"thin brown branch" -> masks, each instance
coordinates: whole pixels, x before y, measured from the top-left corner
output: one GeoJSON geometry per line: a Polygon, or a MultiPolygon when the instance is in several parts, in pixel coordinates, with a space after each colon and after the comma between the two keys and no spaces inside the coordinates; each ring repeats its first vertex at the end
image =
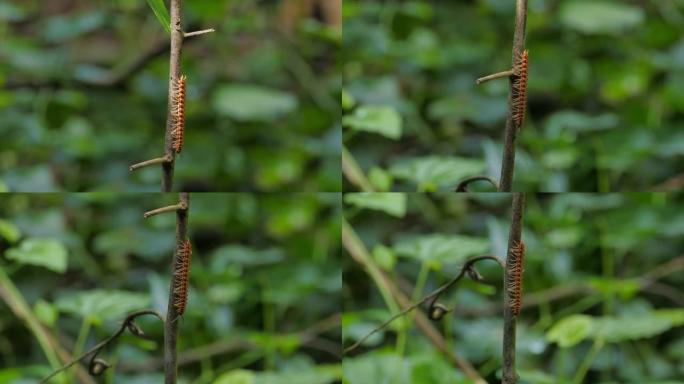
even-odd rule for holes
{"type": "Polygon", "coordinates": [[[89,372],[94,375],[100,375],[109,365],[101,359],[96,359],[99,352],[119,337],[127,328],[135,337],[144,337],[141,329],[133,322],[137,317],[147,315],[152,315],[164,321],[163,317],[156,310],[141,310],[128,315],[122,323],[117,331],[109,337],[82,354],[41,380],[41,383],[47,383],[51,378],[74,365],[86,357],[92,355],[89,364],[89,372]]]}
{"type": "MultiPolygon", "coordinates": [[[[510,77],[509,104],[509,110],[506,122],[504,144],[500,182],[500,190],[503,192],[511,192],[513,179],[515,160],[515,146],[518,130],[513,118],[514,112],[514,94],[513,77],[510,77]]],[[[522,55],[525,48],[525,35],[527,12],[527,0],[516,0],[516,14],[512,53],[512,67],[515,68],[517,59],[522,55]]]]}
{"type": "MultiPolygon", "coordinates": [[[[164,336],[164,362],[165,384],[175,384],[177,375],[177,348],[178,328],[179,322],[175,321],[180,315],[177,311],[174,302],[174,287],[177,285],[175,280],[179,276],[172,275],[170,286],[164,336]]],[[[188,220],[190,205],[190,198],[189,193],[184,192],[179,195],[179,205],[185,208],[176,210],[176,232],[174,252],[171,265],[171,271],[174,271],[174,266],[181,264],[182,253],[179,248],[187,240],[188,226],[188,220]]]]}
{"type": "Polygon", "coordinates": [[[123,86],[126,81],[146,67],[148,63],[152,61],[167,51],[169,47],[169,41],[158,41],[153,44],[151,48],[133,59],[129,62],[119,64],[112,69],[108,70],[101,76],[97,78],[79,78],[57,79],[37,81],[33,81],[8,79],[4,87],[8,89],[29,88],[59,88],[69,86],[88,88],[114,88],[123,86]]]}
{"type": "Polygon", "coordinates": [[[161,164],[171,162],[173,157],[166,155],[158,158],[154,158],[149,160],[134,164],[129,167],[129,171],[134,171],[148,166],[161,164]]]}
{"type": "MultiPolygon", "coordinates": [[[[401,307],[405,308],[411,305],[409,297],[402,293],[391,278],[383,271],[379,269],[372,259],[369,252],[348,223],[343,220],[342,238],[344,247],[353,259],[362,266],[369,272],[373,270],[378,273],[381,277],[383,285],[388,288],[391,293],[396,299],[401,307]]],[[[453,352],[445,340],[425,314],[419,311],[415,315],[416,326],[437,349],[444,354],[455,367],[459,369],[469,378],[477,384],[486,384],[486,382],[469,362],[453,352]]]]}
{"type": "Polygon", "coordinates": [[[510,69],[512,70],[503,71],[479,78],[476,80],[476,84],[479,85],[485,82],[501,78],[506,77],[510,78],[514,73],[514,70],[510,69]]]}
{"type": "Polygon", "coordinates": [[[181,74],[181,54],[183,42],[183,35],[181,19],[182,15],[182,0],[170,0],[170,7],[171,35],[169,76],[168,93],[167,120],[165,132],[165,143],[164,150],[165,156],[171,156],[172,160],[162,164],[162,192],[170,192],[173,188],[173,182],[175,159],[176,154],[173,145],[173,97],[175,86],[181,74]]]}
{"type": "Polygon", "coordinates": [[[508,289],[509,283],[513,278],[514,270],[514,263],[508,263],[513,257],[514,250],[521,241],[522,222],[525,203],[525,195],[520,193],[513,194],[512,209],[512,215],[508,245],[508,252],[504,278],[504,320],[503,343],[503,351],[502,384],[515,384],[517,380],[515,368],[516,323],[516,317],[513,313],[510,305],[512,298],[508,289]]]}
{"type": "Polygon", "coordinates": [[[215,32],[215,30],[214,28],[210,28],[210,29],[201,30],[192,32],[186,32],[184,33],[184,37],[189,37],[198,36],[204,34],[215,32]]]}

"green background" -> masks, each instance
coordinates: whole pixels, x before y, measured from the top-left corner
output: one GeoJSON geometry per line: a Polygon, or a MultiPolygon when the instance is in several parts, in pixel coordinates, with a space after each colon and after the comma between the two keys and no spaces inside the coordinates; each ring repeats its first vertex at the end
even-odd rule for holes
{"type": "MultiPolygon", "coordinates": [[[[672,194],[567,194],[559,195],[528,195],[523,221],[522,238],[526,246],[522,311],[517,320],[516,368],[522,383],[592,383],[671,383],[684,381],[684,273],[684,221],[680,213],[684,207],[684,196],[672,194]],[[587,369],[586,375],[579,375],[583,363],[587,369]],[[599,352],[589,353],[593,346],[599,352]]],[[[384,270],[414,302],[453,278],[467,257],[491,253],[505,258],[510,220],[511,197],[507,194],[378,194],[345,194],[344,215],[371,254],[373,262],[384,270]]],[[[439,300],[454,310],[440,322],[432,322],[447,341],[451,351],[471,363],[490,384],[500,381],[503,322],[502,273],[496,263],[487,260],[476,265],[485,283],[462,279],[439,300]]],[[[368,339],[364,345],[344,358],[344,373],[347,384],[433,384],[470,382],[439,352],[407,317],[368,339]]],[[[343,264],[343,339],[345,348],[392,315],[375,281],[347,254],[343,264]]]]}
{"type": "MultiPolygon", "coordinates": [[[[341,376],[340,323],[341,270],[340,263],[340,196],[332,193],[283,196],[235,194],[191,194],[188,236],[193,246],[188,305],[179,325],[179,383],[221,383],[228,384],[293,383],[293,375],[311,383],[329,384],[341,376]]],[[[19,293],[8,301],[3,293],[0,299],[0,383],[31,383],[53,371],[35,337],[10,304],[25,299],[32,313],[67,351],[86,350],[113,333],[127,313],[151,307],[166,315],[176,214],[168,213],[144,219],[143,212],[177,202],[175,194],[82,194],[9,194],[0,199],[0,291],[7,292],[13,285],[19,293]]],[[[113,364],[102,383],[154,383],[164,381],[160,358],[163,354],[162,323],[143,316],[137,322],[152,341],[144,341],[125,335],[98,355],[113,364]]]]}
{"type": "MultiPolygon", "coordinates": [[[[159,191],[162,170],[157,166],[130,173],[129,165],[161,156],[166,119],[169,57],[164,50],[169,38],[145,0],[93,1],[63,1],[16,0],[0,2],[0,89],[0,108],[4,112],[0,124],[0,190],[21,191],[159,191]],[[139,71],[124,77],[121,83],[104,86],[91,85],[146,55],[151,56],[139,71]]],[[[288,34],[281,27],[281,1],[198,0],[184,2],[183,26],[188,31],[215,27],[217,32],[184,40],[182,70],[187,76],[186,131],[184,148],[176,162],[175,189],[195,191],[334,191],[341,190],[339,100],[341,82],[337,60],[342,31],[311,16],[299,19],[288,34]]]]}
{"type": "MultiPolygon", "coordinates": [[[[684,4],[680,1],[528,0],[526,47],[529,51],[528,109],[517,145],[514,191],[550,192],[680,190],[684,149],[684,38],[684,4]]],[[[370,179],[376,191],[450,190],[466,175],[485,174],[499,179],[509,83],[504,78],[477,86],[475,79],[510,68],[516,1],[502,0],[459,1],[372,1],[346,0],[343,7],[344,22],[343,67],[344,143],[370,179]]],[[[344,190],[353,191],[359,188],[345,181],[344,190]]],[[[492,190],[485,184],[478,190],[492,190]]]]}

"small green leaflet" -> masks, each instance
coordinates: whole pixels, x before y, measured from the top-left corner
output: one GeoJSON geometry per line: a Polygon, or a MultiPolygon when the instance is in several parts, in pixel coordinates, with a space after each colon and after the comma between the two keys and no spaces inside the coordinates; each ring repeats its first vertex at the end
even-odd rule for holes
{"type": "Polygon", "coordinates": [[[163,0],[147,0],[148,4],[152,9],[155,15],[166,31],[170,34],[170,18],[169,13],[165,5],[163,0]]]}

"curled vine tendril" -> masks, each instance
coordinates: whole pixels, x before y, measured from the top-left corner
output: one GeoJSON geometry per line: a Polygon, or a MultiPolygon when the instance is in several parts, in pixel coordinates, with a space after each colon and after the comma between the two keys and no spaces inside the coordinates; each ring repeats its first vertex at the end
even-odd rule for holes
{"type": "Polygon", "coordinates": [[[471,182],[480,181],[487,181],[494,187],[496,191],[499,191],[499,185],[497,181],[493,178],[489,176],[481,175],[476,176],[472,176],[461,180],[457,186],[454,190],[456,192],[468,192],[468,186],[471,182]]]}
{"type": "Polygon", "coordinates": [[[438,297],[450,288],[465,275],[476,281],[481,281],[484,279],[475,268],[475,264],[479,261],[486,260],[492,260],[497,262],[503,269],[505,265],[502,259],[494,255],[482,255],[470,258],[466,261],[457,275],[448,282],[438,288],[417,302],[391,317],[387,320],[361,338],[352,345],[344,349],[344,354],[351,352],[362,344],[366,339],[387,326],[393,321],[429,301],[428,317],[432,320],[440,320],[447,313],[452,311],[442,304],[437,302],[438,297]]]}
{"type": "Polygon", "coordinates": [[[130,314],[126,317],[117,331],[112,335],[57,370],[53,372],[48,376],[42,379],[40,383],[47,383],[52,377],[76,364],[87,356],[92,355],[88,365],[88,372],[94,376],[100,376],[111,365],[103,359],[97,357],[101,350],[114,341],[127,330],[134,336],[147,339],[142,330],[135,322],[135,319],[140,316],[149,315],[157,316],[164,323],[164,318],[156,311],[147,309],[135,312],[130,314]]]}

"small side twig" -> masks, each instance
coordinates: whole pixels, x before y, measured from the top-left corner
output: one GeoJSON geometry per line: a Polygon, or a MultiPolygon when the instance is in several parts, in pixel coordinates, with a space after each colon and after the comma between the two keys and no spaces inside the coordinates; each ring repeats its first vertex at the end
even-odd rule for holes
{"type": "Polygon", "coordinates": [[[485,82],[505,77],[509,78],[514,75],[515,71],[512,69],[496,73],[486,76],[479,78],[476,80],[476,84],[479,85],[485,82]]]}
{"type": "Polygon", "coordinates": [[[167,163],[171,162],[173,160],[171,156],[169,155],[164,155],[166,156],[151,159],[149,160],[134,164],[129,167],[129,169],[131,172],[148,166],[160,164],[167,163]]]}
{"type": "Polygon", "coordinates": [[[480,175],[478,176],[474,176],[466,178],[459,182],[459,183],[455,189],[455,192],[468,192],[468,186],[471,182],[480,181],[488,181],[498,192],[499,188],[499,184],[494,178],[489,176],[480,175]]]}
{"type": "MultiPolygon", "coordinates": [[[[440,295],[451,287],[463,277],[467,273],[472,279],[479,280],[476,276],[480,276],[474,268],[474,264],[482,260],[495,260],[503,269],[504,263],[499,257],[492,255],[482,255],[471,258],[466,261],[457,275],[449,281],[415,303],[407,307],[400,312],[394,315],[365,335],[349,347],[345,348],[344,353],[346,354],[352,351],[361,345],[366,339],[387,326],[399,317],[403,316],[428,301],[431,301],[429,312],[432,314],[436,305],[436,301],[440,295]]],[[[428,316],[432,318],[433,316],[428,316]]]]}
{"type": "Polygon", "coordinates": [[[96,376],[100,375],[106,369],[110,366],[106,361],[97,358],[99,352],[119,337],[126,329],[134,336],[144,338],[144,334],[140,328],[134,322],[137,317],[147,315],[152,315],[158,317],[163,323],[164,319],[161,314],[154,310],[147,309],[135,312],[130,314],[126,317],[117,331],[108,338],[104,340],[52,373],[48,376],[41,380],[41,383],[47,383],[51,378],[74,365],[87,356],[92,355],[89,364],[89,373],[96,376]]]}
{"type": "Polygon", "coordinates": [[[186,202],[181,201],[177,204],[176,204],[155,209],[144,213],[144,218],[148,218],[148,217],[164,213],[170,212],[174,212],[183,210],[187,210],[188,206],[186,202]]]}
{"type": "Polygon", "coordinates": [[[196,36],[209,33],[215,32],[215,28],[212,28],[208,29],[190,32],[184,32],[184,37],[189,37],[196,36]]]}

